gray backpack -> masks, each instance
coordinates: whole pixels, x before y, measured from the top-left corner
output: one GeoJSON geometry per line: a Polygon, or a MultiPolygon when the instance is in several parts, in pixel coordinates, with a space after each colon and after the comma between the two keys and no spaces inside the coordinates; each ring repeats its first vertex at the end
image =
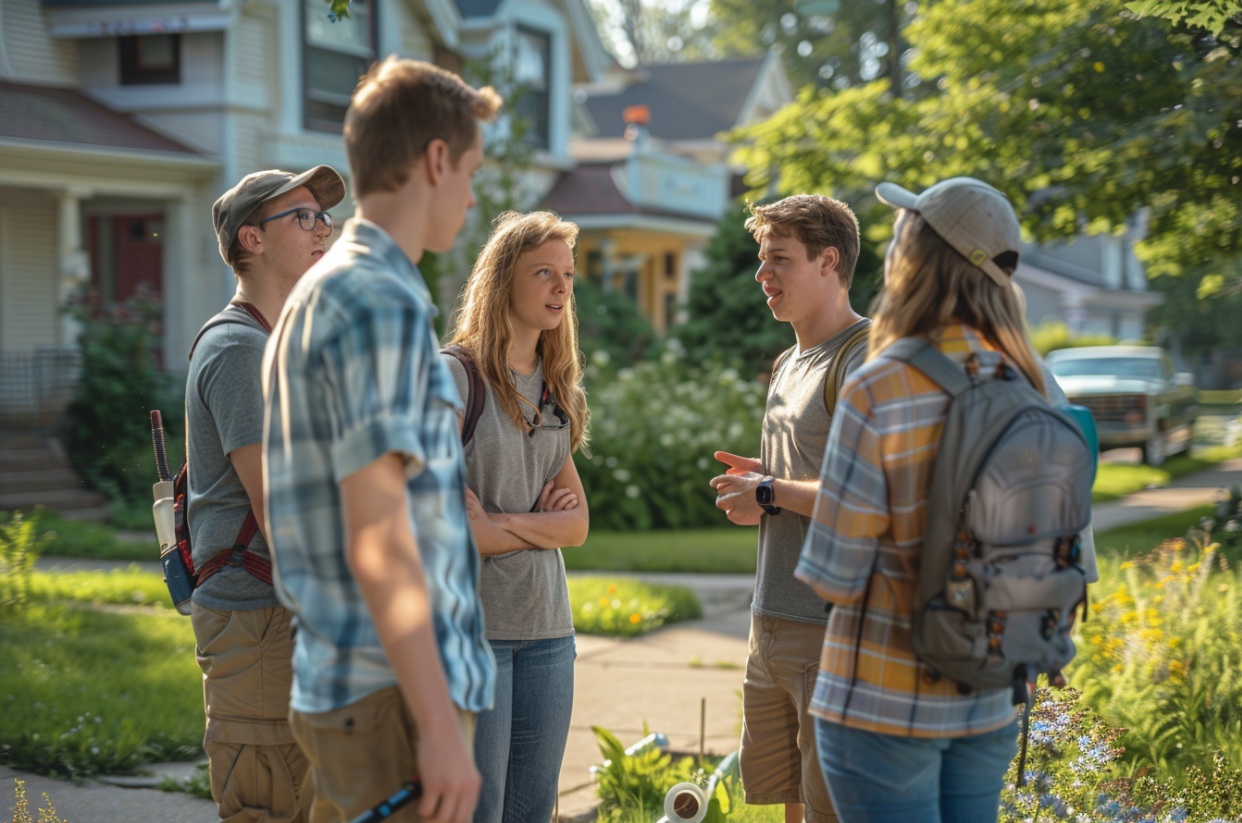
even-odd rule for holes
{"type": "Polygon", "coordinates": [[[1079,424],[1050,403],[1007,365],[996,378],[981,380],[921,339],[905,338],[888,347],[883,356],[910,364],[939,385],[951,398],[933,472],[911,642],[918,658],[937,673],[957,681],[963,690],[1013,687],[1016,704],[1029,701],[1025,681],[1066,666],[1076,654],[1070,635],[1073,612],[1086,602],[1085,574],[1080,562],[1079,534],[1090,522],[1093,456],[1079,424]]]}

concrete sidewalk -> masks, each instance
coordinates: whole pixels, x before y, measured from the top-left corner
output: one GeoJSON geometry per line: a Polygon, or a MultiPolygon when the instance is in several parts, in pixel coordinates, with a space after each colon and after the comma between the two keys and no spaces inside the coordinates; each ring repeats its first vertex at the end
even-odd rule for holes
{"type": "Polygon", "coordinates": [[[1097,533],[1173,514],[1213,502],[1220,488],[1242,483],[1242,458],[1235,458],[1213,467],[1173,481],[1166,487],[1141,491],[1115,501],[1098,504],[1093,507],[1093,527],[1097,533]]]}

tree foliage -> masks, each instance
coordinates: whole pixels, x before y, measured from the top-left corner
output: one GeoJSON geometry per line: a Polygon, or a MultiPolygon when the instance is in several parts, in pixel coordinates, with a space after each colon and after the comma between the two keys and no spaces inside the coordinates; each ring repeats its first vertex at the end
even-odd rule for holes
{"type": "Polygon", "coordinates": [[[1142,16],[1153,16],[1164,17],[1174,22],[1204,29],[1214,34],[1220,34],[1231,23],[1242,23],[1242,4],[1235,0],[1136,0],[1127,4],[1130,10],[1142,16]]]}
{"type": "MultiPolygon", "coordinates": [[[[738,134],[752,186],[767,186],[778,168],[781,191],[825,191],[865,199],[875,183],[886,178],[918,189],[953,175],[971,174],[997,185],[1011,198],[1029,233],[1039,240],[1119,229],[1138,215],[1146,215],[1149,236],[1137,247],[1153,275],[1177,275],[1202,262],[1237,255],[1242,219],[1242,78],[1238,66],[1242,27],[1230,24],[1220,36],[1176,27],[1162,19],[1140,19],[1117,0],[940,0],[925,4],[905,32],[917,54],[910,68],[935,85],[937,93],[918,100],[897,99],[887,78],[832,94],[804,87],[798,100],[769,121],[738,134]]],[[[891,219],[873,231],[883,236],[891,219]]]]}

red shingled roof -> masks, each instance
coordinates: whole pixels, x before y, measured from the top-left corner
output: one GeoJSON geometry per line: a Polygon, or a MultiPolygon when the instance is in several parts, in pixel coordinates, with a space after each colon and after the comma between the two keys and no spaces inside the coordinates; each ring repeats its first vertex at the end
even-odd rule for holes
{"type": "Polygon", "coordinates": [[[75,90],[4,82],[0,82],[0,140],[6,138],[63,143],[140,151],[166,152],[198,156],[198,152],[139,123],[128,115],[115,111],[75,90]]]}

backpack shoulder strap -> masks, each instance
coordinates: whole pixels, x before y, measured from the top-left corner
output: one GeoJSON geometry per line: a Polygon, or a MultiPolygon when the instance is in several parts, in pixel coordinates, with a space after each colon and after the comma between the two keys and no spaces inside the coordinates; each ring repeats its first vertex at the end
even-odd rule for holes
{"type": "MultiPolygon", "coordinates": [[[[190,348],[188,359],[192,359],[194,351],[204,334],[211,329],[228,324],[247,325],[245,321],[239,317],[218,316],[208,321],[198,332],[190,348]]],[[[233,301],[228,305],[240,308],[262,326],[269,335],[273,328],[259,310],[250,303],[238,301],[233,301]]]]}
{"type": "Polygon", "coordinates": [[[973,382],[962,367],[933,347],[925,338],[902,338],[884,350],[883,355],[887,358],[907,363],[917,369],[940,386],[947,393],[954,399],[971,387],[973,382]]]}
{"type": "Polygon", "coordinates": [[[846,379],[846,368],[858,349],[868,344],[871,326],[868,324],[848,337],[836,354],[829,368],[824,387],[824,403],[831,418],[839,399],[840,391],[846,379]]]}
{"type": "Polygon", "coordinates": [[[461,434],[463,448],[472,439],[475,429],[484,409],[486,400],[486,388],[483,377],[471,352],[459,345],[453,344],[440,349],[440,353],[450,355],[460,362],[466,372],[468,383],[468,396],[466,400],[466,411],[461,434]]]}

